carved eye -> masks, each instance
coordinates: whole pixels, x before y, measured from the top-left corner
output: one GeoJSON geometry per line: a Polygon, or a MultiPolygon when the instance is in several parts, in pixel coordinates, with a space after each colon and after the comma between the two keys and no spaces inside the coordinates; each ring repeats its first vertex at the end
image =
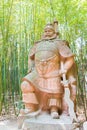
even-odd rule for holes
{"type": "Polygon", "coordinates": [[[47,32],[46,30],[45,32],[47,32]]]}

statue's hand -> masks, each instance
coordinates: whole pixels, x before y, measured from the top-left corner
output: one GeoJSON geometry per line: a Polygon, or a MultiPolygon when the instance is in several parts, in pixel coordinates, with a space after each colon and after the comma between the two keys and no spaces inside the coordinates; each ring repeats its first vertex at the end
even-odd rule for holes
{"type": "Polygon", "coordinates": [[[63,69],[65,70],[60,69],[59,71],[59,75],[62,75],[67,73],[67,70],[63,69]]]}
{"type": "Polygon", "coordinates": [[[68,88],[68,84],[69,84],[68,80],[64,80],[66,81],[61,81],[62,85],[66,88],[68,88]]]}

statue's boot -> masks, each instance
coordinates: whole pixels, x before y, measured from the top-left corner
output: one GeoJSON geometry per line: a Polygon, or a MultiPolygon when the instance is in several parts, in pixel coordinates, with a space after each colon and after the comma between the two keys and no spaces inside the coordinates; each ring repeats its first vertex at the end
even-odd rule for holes
{"type": "Polygon", "coordinates": [[[51,112],[51,117],[54,119],[58,119],[59,117],[59,116],[58,112],[54,111],[55,112],[51,112]]]}
{"type": "Polygon", "coordinates": [[[51,108],[51,117],[54,119],[58,119],[59,117],[59,116],[58,112],[57,107],[56,108],[55,106],[51,108]]]}
{"type": "Polygon", "coordinates": [[[18,117],[18,128],[22,128],[23,123],[27,116],[32,117],[38,115],[38,113],[41,111],[37,111],[38,109],[38,103],[37,96],[36,98],[34,87],[31,85],[32,84],[26,81],[23,81],[21,85],[22,94],[23,100],[25,107],[25,109],[21,109],[20,112],[19,116],[18,117]]]}
{"type": "MultiPolygon", "coordinates": [[[[36,117],[41,113],[41,110],[37,110],[36,112],[36,109],[35,109],[31,108],[33,109],[26,108],[25,109],[21,109],[20,112],[20,113],[17,119],[18,128],[21,129],[23,124],[24,120],[28,118],[27,117],[29,118],[36,117]]],[[[27,103],[27,105],[28,105],[28,104],[27,103]]],[[[30,107],[30,104],[29,105],[30,107]]],[[[35,107],[34,106],[34,108],[35,108],[35,107]]]]}
{"type": "Polygon", "coordinates": [[[20,114],[25,115],[26,115],[30,113],[34,112],[38,110],[38,105],[35,104],[25,103],[25,109],[21,109],[20,112],[20,114]]]}
{"type": "Polygon", "coordinates": [[[54,120],[55,119],[59,118],[58,108],[60,103],[58,103],[62,100],[59,99],[59,100],[55,98],[51,99],[53,98],[49,99],[49,104],[51,116],[54,120]]]}

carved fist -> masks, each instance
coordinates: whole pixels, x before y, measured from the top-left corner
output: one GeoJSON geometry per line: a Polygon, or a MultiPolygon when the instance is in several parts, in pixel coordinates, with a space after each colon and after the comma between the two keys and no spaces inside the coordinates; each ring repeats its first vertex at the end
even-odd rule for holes
{"type": "Polygon", "coordinates": [[[65,70],[60,69],[59,71],[59,75],[62,75],[67,73],[67,70],[63,69],[65,70]]]}

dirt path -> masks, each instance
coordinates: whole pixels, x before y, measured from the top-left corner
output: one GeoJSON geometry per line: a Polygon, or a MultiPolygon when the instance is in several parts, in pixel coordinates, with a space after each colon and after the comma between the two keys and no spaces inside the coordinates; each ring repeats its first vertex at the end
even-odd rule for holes
{"type": "Polygon", "coordinates": [[[18,130],[17,121],[16,119],[8,119],[10,120],[0,121],[0,130],[18,130]]]}

